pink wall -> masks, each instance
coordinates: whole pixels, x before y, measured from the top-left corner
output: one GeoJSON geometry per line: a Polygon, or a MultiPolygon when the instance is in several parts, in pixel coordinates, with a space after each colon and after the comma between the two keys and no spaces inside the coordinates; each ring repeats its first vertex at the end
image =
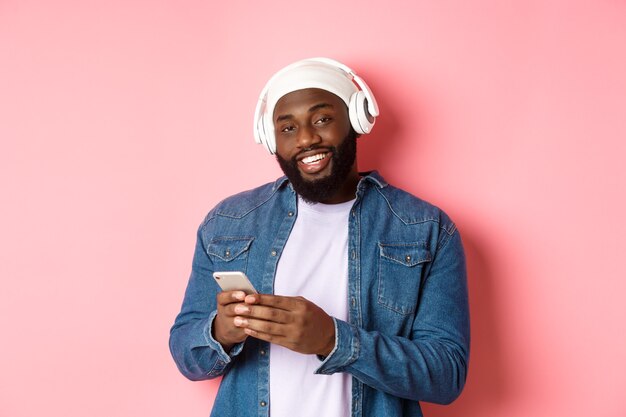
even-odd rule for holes
{"type": "Polygon", "coordinates": [[[425,406],[428,416],[479,417],[626,416],[626,321],[624,245],[626,204],[624,159],[626,148],[626,2],[615,0],[457,1],[319,1],[306,5],[291,1],[256,2],[162,1],[4,0],[0,2],[0,324],[0,417],[52,416],[79,417],[208,415],[217,382],[191,383],[178,374],[167,350],[168,329],[178,310],[189,273],[195,230],[207,210],[226,195],[273,179],[280,173],[272,158],[251,140],[252,115],[258,92],[270,74],[292,60],[319,55],[335,57],[358,69],[376,93],[383,113],[373,135],[361,141],[361,169],[377,168],[391,181],[445,208],[457,222],[465,239],[469,263],[473,336],[471,370],[466,390],[454,406],[425,406]]]}

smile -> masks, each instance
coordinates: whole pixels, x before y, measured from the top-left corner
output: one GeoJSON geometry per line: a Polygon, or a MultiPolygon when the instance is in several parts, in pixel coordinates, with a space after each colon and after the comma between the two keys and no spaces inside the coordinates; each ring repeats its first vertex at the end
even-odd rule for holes
{"type": "Polygon", "coordinates": [[[328,153],[319,153],[319,154],[308,156],[302,159],[301,162],[308,165],[308,164],[312,164],[325,158],[326,158],[327,154],[328,153]]]}
{"type": "Polygon", "coordinates": [[[329,150],[322,151],[317,149],[316,153],[304,156],[304,157],[298,160],[298,166],[300,170],[303,174],[314,175],[318,175],[325,171],[326,168],[330,165],[332,158],[333,152],[329,150]]]}

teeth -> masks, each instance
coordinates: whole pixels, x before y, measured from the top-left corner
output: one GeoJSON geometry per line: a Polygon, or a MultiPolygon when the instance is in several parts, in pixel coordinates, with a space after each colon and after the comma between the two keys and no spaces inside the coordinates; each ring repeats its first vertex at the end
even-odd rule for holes
{"type": "Polygon", "coordinates": [[[306,164],[310,164],[316,162],[325,158],[327,154],[323,153],[319,153],[321,154],[318,154],[306,157],[302,159],[302,162],[306,164]]]}

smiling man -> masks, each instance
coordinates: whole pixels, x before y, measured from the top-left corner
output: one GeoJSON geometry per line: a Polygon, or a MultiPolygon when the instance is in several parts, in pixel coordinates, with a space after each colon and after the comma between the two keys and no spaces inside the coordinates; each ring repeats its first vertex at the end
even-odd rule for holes
{"type": "Polygon", "coordinates": [[[466,379],[469,351],[469,324],[465,263],[461,239],[453,222],[439,209],[387,183],[378,172],[359,173],[356,158],[358,136],[371,132],[379,109],[366,83],[342,63],[321,58],[296,62],[275,74],[262,91],[255,117],[255,139],[275,156],[285,175],[274,182],[227,198],[211,210],[199,228],[191,275],[181,310],[171,330],[170,349],[180,371],[192,381],[223,376],[211,416],[315,416],[334,417],[357,416],[421,416],[420,400],[448,404],[460,394],[466,379]],[[242,291],[221,291],[211,276],[214,271],[244,271],[259,293],[247,295],[242,291]]]}
{"type": "Polygon", "coordinates": [[[351,127],[346,106],[340,98],[330,92],[319,89],[303,89],[285,95],[278,102],[274,110],[277,153],[276,157],[281,167],[297,194],[306,201],[330,204],[341,203],[355,198],[355,191],[360,177],[356,165],[356,133],[351,127]]]}

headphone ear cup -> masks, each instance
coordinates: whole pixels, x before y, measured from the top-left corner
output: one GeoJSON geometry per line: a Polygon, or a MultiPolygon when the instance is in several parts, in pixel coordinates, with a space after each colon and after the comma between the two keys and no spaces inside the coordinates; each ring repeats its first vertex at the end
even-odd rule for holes
{"type": "Polygon", "coordinates": [[[357,100],[358,92],[355,92],[350,98],[348,109],[349,113],[349,118],[353,129],[359,134],[363,133],[360,125],[358,119],[357,104],[357,100]]]}
{"type": "Polygon", "coordinates": [[[276,148],[275,133],[274,135],[273,123],[268,115],[263,115],[262,119],[263,123],[263,130],[264,144],[266,148],[270,154],[275,154],[276,148]]]}
{"type": "Polygon", "coordinates": [[[375,120],[369,113],[367,109],[367,100],[364,91],[358,91],[351,96],[349,106],[349,116],[353,129],[359,134],[368,134],[371,130],[374,124],[375,120]]]}
{"type": "Polygon", "coordinates": [[[266,140],[264,126],[263,115],[262,115],[257,119],[256,126],[256,131],[258,139],[258,143],[262,144],[265,148],[266,146],[266,140]]]}
{"type": "Polygon", "coordinates": [[[256,130],[257,135],[259,139],[258,143],[262,144],[270,154],[274,154],[270,146],[267,132],[266,127],[266,120],[265,115],[261,115],[257,121],[256,130]]]}

